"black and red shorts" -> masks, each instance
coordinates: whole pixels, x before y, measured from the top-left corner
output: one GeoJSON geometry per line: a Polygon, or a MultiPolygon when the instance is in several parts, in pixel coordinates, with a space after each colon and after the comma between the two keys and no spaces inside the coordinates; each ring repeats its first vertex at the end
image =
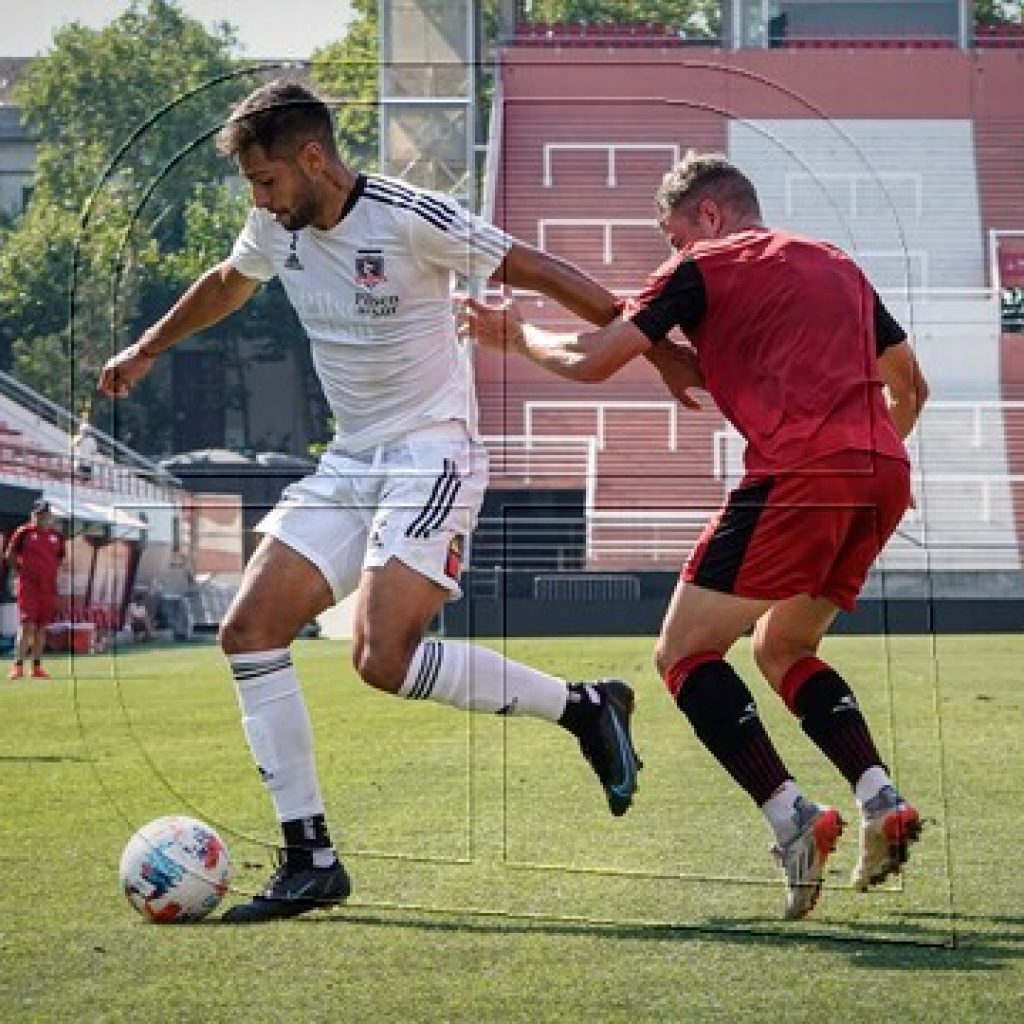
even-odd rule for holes
{"type": "Polygon", "coordinates": [[[904,461],[872,453],[841,452],[784,476],[746,478],[730,493],[724,507],[706,526],[684,569],[683,580],[701,587],[752,599],[781,600],[801,594],[825,598],[841,609],[851,610],[871,566],[898,525],[910,502],[909,467],[904,461]]]}

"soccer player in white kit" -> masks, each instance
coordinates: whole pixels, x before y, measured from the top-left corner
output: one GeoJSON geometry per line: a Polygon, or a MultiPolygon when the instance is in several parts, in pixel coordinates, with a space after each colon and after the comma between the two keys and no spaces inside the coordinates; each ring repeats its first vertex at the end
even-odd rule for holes
{"type": "Polygon", "coordinates": [[[230,256],[201,276],[160,320],[103,366],[99,388],[111,397],[125,396],[164,350],[240,308],[270,277],[278,276],[308,336],[315,368],[338,427],[314,474],[288,487],[258,528],[264,535],[221,626],[219,641],[234,674],[247,742],[275,806],[284,837],[282,862],[260,894],[226,912],[229,921],[246,922],[289,917],[346,899],[352,886],[331,842],[315,767],[310,722],[288,648],[300,628],[336,602],[357,591],[352,658],[359,676],[374,688],[412,700],[429,699],[471,711],[530,716],[557,722],[571,732],[602,783],[612,814],[623,815],[632,801],[640,765],[629,736],[634,692],[618,679],[572,684],[473,644],[424,639],[424,631],[447,600],[458,598],[462,550],[478,514],[487,480],[487,455],[479,442],[470,350],[457,337],[451,298],[452,276],[495,279],[546,294],[590,322],[603,325],[616,317],[615,297],[574,267],[513,239],[445,197],[386,177],[353,173],[339,158],[330,111],[316,95],[297,83],[275,82],[256,90],[235,109],[217,139],[222,152],[234,157],[251,188],[253,208],[230,256]]]}

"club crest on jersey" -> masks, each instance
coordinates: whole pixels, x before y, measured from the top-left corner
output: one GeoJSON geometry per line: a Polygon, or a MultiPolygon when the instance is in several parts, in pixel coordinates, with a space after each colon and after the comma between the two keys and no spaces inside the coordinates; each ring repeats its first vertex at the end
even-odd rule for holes
{"type": "Polygon", "coordinates": [[[304,270],[304,266],[299,259],[297,254],[298,240],[299,236],[297,232],[293,232],[291,236],[291,240],[288,254],[284,264],[285,269],[304,270]]]}
{"type": "Polygon", "coordinates": [[[369,289],[373,289],[378,285],[387,281],[383,266],[383,256],[381,250],[358,250],[356,256],[356,282],[358,286],[369,289]]]}
{"type": "Polygon", "coordinates": [[[462,535],[456,534],[450,541],[446,555],[445,568],[445,575],[457,582],[461,575],[463,564],[463,558],[465,539],[462,535]]]}

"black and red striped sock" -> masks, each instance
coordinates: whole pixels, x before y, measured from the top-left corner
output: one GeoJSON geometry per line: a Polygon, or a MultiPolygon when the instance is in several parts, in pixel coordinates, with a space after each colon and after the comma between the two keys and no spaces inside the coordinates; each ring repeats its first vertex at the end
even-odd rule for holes
{"type": "Polygon", "coordinates": [[[732,667],[716,652],[704,652],[681,659],[666,673],[665,681],[679,708],[686,715],[698,738],[735,781],[761,806],[791,777],[763,727],[750,691],[732,667]]]}
{"type": "Polygon", "coordinates": [[[817,658],[809,656],[798,660],[787,672],[782,681],[779,692],[786,705],[799,720],[803,730],[840,772],[853,789],[865,771],[874,766],[884,766],[865,720],[849,685],[831,666],[817,658]]]}

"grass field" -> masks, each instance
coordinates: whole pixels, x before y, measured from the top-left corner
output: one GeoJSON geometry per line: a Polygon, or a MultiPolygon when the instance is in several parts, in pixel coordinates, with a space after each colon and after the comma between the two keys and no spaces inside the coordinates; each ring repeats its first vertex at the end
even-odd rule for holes
{"type": "MultiPolygon", "coordinates": [[[[256,928],[150,926],[132,911],[117,887],[117,858],[134,827],[163,813],[187,812],[217,825],[232,850],[238,889],[251,892],[269,873],[276,826],[242,737],[233,689],[214,646],[132,650],[116,657],[50,663],[56,680],[0,686],[0,1021],[496,1021],[941,1021],[1024,1020],[1024,893],[1018,841],[1024,822],[1022,728],[1024,641],[1014,637],[835,638],[823,652],[846,671],[903,788],[917,800],[928,825],[902,884],[866,896],[851,892],[846,882],[857,848],[852,826],[833,861],[822,901],[812,917],[796,924],[779,921],[782,893],[761,817],[700,748],[652,672],[648,639],[508,640],[506,653],[574,678],[613,673],[634,680],[640,699],[635,739],[646,766],[637,805],[623,820],[610,818],[599,788],[567,734],[540,722],[465,716],[444,707],[405,703],[362,688],[350,671],[346,644],[310,640],[293,648],[313,719],[328,814],[356,887],[350,904],[333,912],[256,928]]],[[[755,683],[763,716],[801,785],[853,817],[852,798],[774,698],[755,683]]],[[[735,663],[752,680],[746,649],[735,663]]]]}

